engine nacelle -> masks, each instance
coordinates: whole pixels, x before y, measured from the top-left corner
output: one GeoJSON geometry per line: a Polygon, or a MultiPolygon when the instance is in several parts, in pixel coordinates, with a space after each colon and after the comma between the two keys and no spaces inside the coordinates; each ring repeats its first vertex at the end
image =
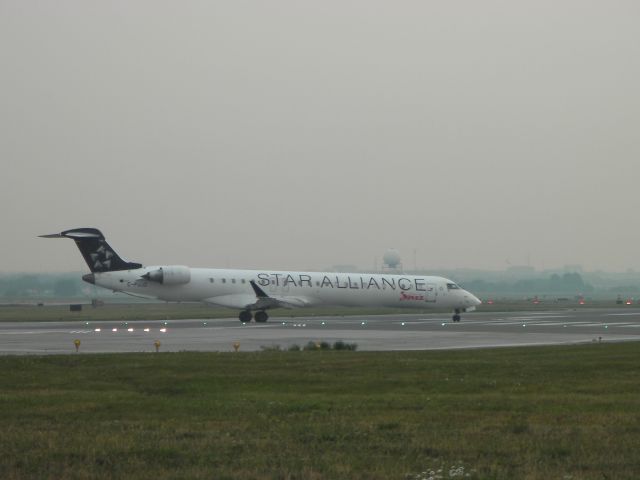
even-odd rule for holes
{"type": "Polygon", "coordinates": [[[189,283],[191,278],[190,268],[186,266],[164,266],[142,275],[142,278],[165,285],[179,285],[189,283]]]}

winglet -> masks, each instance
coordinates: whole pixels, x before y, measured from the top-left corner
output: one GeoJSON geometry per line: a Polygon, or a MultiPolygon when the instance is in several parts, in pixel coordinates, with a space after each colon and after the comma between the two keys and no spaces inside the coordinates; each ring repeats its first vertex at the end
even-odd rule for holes
{"type": "Polygon", "coordinates": [[[257,298],[269,298],[269,296],[256,284],[254,280],[250,280],[250,283],[255,293],[257,298]]]}

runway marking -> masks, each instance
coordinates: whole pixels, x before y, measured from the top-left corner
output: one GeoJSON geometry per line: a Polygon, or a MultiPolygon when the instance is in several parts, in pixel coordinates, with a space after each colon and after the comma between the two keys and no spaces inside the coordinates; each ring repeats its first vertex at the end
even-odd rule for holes
{"type": "Polygon", "coordinates": [[[604,322],[601,324],[611,326],[619,326],[634,325],[638,325],[636,324],[635,324],[627,322],[604,322]]]}
{"type": "MultiPolygon", "coordinates": [[[[391,325],[411,325],[432,324],[438,324],[443,322],[444,321],[451,321],[451,320],[447,318],[448,319],[428,320],[406,321],[401,322],[399,321],[394,321],[391,325]]],[[[389,324],[384,324],[381,325],[389,325],[389,324]]]]}
{"type": "Polygon", "coordinates": [[[503,321],[487,322],[468,322],[464,324],[469,325],[495,326],[497,326],[521,325],[521,324],[525,323],[528,325],[540,325],[542,326],[555,324],[574,323],[576,322],[542,322],[536,319],[536,320],[503,321]]]}
{"type": "Polygon", "coordinates": [[[4,331],[0,332],[0,334],[7,335],[36,334],[50,334],[55,333],[66,334],[69,332],[66,330],[46,330],[30,331],[24,330],[26,331],[4,331]]]}
{"type": "Polygon", "coordinates": [[[567,326],[565,325],[569,325],[573,322],[547,322],[549,323],[532,324],[532,325],[551,326],[557,326],[562,325],[567,326]]]}
{"type": "Polygon", "coordinates": [[[605,316],[639,316],[640,318],[640,312],[626,312],[624,313],[613,313],[605,314],[605,316]]]}
{"type": "Polygon", "coordinates": [[[629,325],[629,322],[618,323],[598,322],[600,323],[592,322],[567,322],[566,325],[573,327],[597,327],[614,326],[629,325]]]}
{"type": "Polygon", "coordinates": [[[627,322],[601,322],[597,323],[591,322],[578,322],[574,321],[560,322],[546,322],[538,320],[534,320],[530,321],[526,320],[521,320],[519,321],[471,322],[456,324],[461,326],[463,325],[495,327],[521,325],[536,327],[558,326],[563,325],[574,327],[614,326],[637,325],[627,322]]]}
{"type": "MultiPolygon", "coordinates": [[[[272,328],[285,326],[289,326],[293,325],[293,323],[285,325],[282,325],[282,323],[271,323],[273,324],[257,325],[252,325],[248,326],[242,325],[227,326],[211,327],[202,327],[202,330],[222,330],[241,329],[245,329],[250,328],[254,329],[265,328],[272,328]]],[[[182,327],[178,330],[184,330],[182,327]]],[[[186,327],[190,329],[190,327],[186,327]]]]}

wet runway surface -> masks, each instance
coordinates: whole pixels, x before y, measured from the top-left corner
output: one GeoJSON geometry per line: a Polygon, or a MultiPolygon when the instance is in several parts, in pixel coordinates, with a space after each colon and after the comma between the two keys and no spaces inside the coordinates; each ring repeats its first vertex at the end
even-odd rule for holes
{"type": "Polygon", "coordinates": [[[452,323],[450,316],[443,314],[418,314],[371,316],[272,318],[265,324],[242,324],[236,319],[115,322],[22,322],[0,323],[0,354],[58,354],[75,352],[74,340],[80,340],[80,353],[125,352],[154,352],[156,340],[160,342],[160,351],[233,351],[233,344],[238,342],[240,351],[254,351],[266,347],[279,346],[285,350],[294,344],[304,346],[308,341],[333,343],[338,340],[357,344],[358,350],[409,350],[541,345],[640,340],[640,309],[592,309],[588,310],[562,310],[547,312],[475,312],[465,314],[461,323],[452,323]]]}

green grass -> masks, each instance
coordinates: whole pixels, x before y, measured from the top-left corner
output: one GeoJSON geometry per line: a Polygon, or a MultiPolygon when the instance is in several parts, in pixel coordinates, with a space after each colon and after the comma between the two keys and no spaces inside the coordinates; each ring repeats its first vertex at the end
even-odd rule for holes
{"type": "Polygon", "coordinates": [[[578,346],[436,352],[345,352],[325,351],[230,353],[180,353],[19,357],[0,357],[0,479],[46,478],[359,479],[428,478],[431,469],[435,478],[519,479],[633,479],[640,470],[640,346],[636,343],[582,345],[578,346]]]}
{"type": "MultiPolygon", "coordinates": [[[[95,309],[88,305],[83,305],[82,312],[69,312],[69,305],[45,305],[41,307],[34,305],[12,305],[0,306],[0,322],[49,321],[122,321],[151,320],[236,318],[238,314],[237,310],[192,303],[125,303],[121,304],[109,304],[95,309]]],[[[583,310],[591,308],[617,308],[629,310],[637,307],[616,304],[609,301],[590,302],[588,306],[581,306],[574,302],[549,302],[536,305],[525,301],[503,301],[490,305],[481,305],[478,311],[489,312],[532,311],[543,311],[569,309],[583,310]]],[[[410,309],[326,307],[269,310],[270,316],[283,318],[292,317],[321,316],[378,315],[389,314],[414,314],[422,311],[410,309]]],[[[424,310],[423,313],[442,313],[451,314],[450,310],[424,310]]]]}
{"type": "MultiPolygon", "coordinates": [[[[33,305],[12,305],[0,307],[0,322],[53,321],[125,321],[148,320],[237,318],[238,310],[193,303],[131,303],[127,304],[108,304],[102,307],[94,308],[89,305],[83,305],[83,310],[79,312],[71,312],[68,305],[47,305],[40,307],[33,305]]],[[[333,315],[331,316],[416,313],[420,311],[405,309],[330,307],[325,308],[277,309],[269,311],[270,316],[283,318],[292,317],[333,315]]]]}

